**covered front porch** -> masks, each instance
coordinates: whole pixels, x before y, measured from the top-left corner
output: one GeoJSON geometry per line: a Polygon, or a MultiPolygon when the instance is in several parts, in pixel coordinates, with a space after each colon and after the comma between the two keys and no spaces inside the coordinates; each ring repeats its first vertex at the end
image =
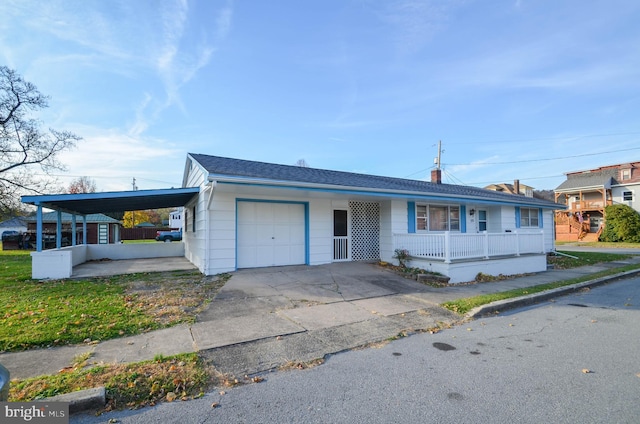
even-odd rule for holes
{"type": "Polygon", "coordinates": [[[500,233],[490,233],[486,231],[479,233],[461,233],[448,231],[440,233],[418,234],[393,234],[394,251],[406,249],[411,266],[443,274],[450,278],[450,283],[460,283],[474,280],[478,273],[493,275],[510,275],[546,271],[545,231],[516,231],[500,233]]]}

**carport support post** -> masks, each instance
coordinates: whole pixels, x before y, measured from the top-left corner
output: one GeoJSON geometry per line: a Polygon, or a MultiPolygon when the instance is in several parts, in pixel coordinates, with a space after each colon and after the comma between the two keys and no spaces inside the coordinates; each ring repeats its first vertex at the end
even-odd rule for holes
{"type": "Polygon", "coordinates": [[[77,215],[73,214],[71,219],[72,221],[71,226],[72,224],[72,242],[71,240],[72,246],[75,246],[76,244],[76,216],[77,215]]]}
{"type": "Polygon", "coordinates": [[[87,216],[85,215],[83,215],[83,244],[86,245],[87,245],[87,216]]]}
{"type": "Polygon", "coordinates": [[[56,248],[59,249],[61,248],[62,236],[62,212],[57,210],[56,236],[56,248]]]}
{"type": "Polygon", "coordinates": [[[41,252],[43,245],[43,234],[42,236],[43,228],[43,214],[42,207],[38,202],[37,207],[36,232],[36,248],[37,252],[41,252]]]}

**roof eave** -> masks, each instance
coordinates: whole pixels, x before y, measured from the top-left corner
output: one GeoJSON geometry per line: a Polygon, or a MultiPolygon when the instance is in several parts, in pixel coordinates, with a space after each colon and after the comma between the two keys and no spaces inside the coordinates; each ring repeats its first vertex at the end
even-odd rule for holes
{"type": "Polygon", "coordinates": [[[507,204],[515,206],[528,206],[549,209],[566,209],[565,205],[554,203],[543,204],[535,202],[520,201],[520,199],[533,199],[515,195],[513,200],[507,199],[485,199],[481,197],[465,195],[456,195],[445,193],[429,193],[421,191],[398,190],[388,189],[380,189],[364,187],[309,183],[295,181],[266,179],[262,178],[223,175],[210,173],[208,179],[216,182],[266,186],[267,185],[278,186],[284,188],[305,188],[323,191],[337,191],[367,193],[374,195],[387,195],[400,196],[417,199],[424,198],[439,198],[444,201],[448,201],[453,198],[481,204],[507,204]]]}

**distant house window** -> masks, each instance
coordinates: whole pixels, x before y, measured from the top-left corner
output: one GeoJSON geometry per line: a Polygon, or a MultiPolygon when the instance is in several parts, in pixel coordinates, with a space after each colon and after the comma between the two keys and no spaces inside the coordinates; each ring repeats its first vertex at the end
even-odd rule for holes
{"type": "Polygon", "coordinates": [[[196,206],[193,207],[192,218],[192,230],[195,234],[196,230],[196,206]]]}
{"type": "Polygon", "coordinates": [[[622,169],[621,172],[621,179],[623,180],[627,180],[631,179],[631,169],[622,169]]]}
{"type": "Polygon", "coordinates": [[[539,209],[533,208],[520,208],[520,228],[531,227],[539,227],[539,209]]]}
{"type": "Polygon", "coordinates": [[[633,192],[631,191],[625,191],[621,194],[623,194],[623,201],[633,201],[633,192]]]}
{"type": "Polygon", "coordinates": [[[416,229],[424,231],[460,231],[460,207],[458,206],[423,205],[416,205],[416,229]]]}

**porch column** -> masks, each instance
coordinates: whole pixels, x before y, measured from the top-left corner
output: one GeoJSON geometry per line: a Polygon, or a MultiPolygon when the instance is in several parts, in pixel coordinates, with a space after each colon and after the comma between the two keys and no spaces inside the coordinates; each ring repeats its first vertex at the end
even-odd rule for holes
{"type": "Polygon", "coordinates": [[[86,245],[87,245],[87,216],[85,215],[83,215],[83,244],[86,245]]]}
{"type": "Polygon", "coordinates": [[[484,257],[485,259],[489,259],[489,235],[487,231],[483,231],[484,235],[484,257]]]}
{"type": "Polygon", "coordinates": [[[71,218],[72,232],[72,241],[71,239],[72,246],[75,246],[76,244],[76,216],[74,213],[71,218]]]}
{"type": "Polygon", "coordinates": [[[445,237],[444,239],[445,243],[445,247],[444,245],[445,250],[444,255],[445,253],[445,258],[444,263],[451,263],[451,242],[450,231],[447,231],[444,233],[445,237]]]}
{"type": "Polygon", "coordinates": [[[59,249],[63,246],[61,246],[62,238],[62,212],[57,210],[56,234],[56,248],[59,249]]]}
{"type": "Polygon", "coordinates": [[[43,234],[42,236],[43,228],[43,216],[42,207],[38,202],[37,207],[36,232],[36,248],[37,252],[41,252],[43,245],[43,234]]]}

